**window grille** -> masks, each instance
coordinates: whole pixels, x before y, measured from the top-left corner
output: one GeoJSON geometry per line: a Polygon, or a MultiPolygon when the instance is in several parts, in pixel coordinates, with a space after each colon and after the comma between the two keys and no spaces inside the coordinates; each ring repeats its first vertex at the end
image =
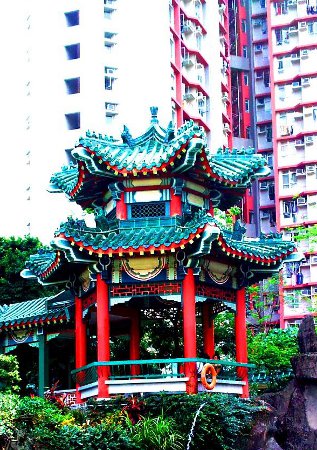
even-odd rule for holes
{"type": "Polygon", "coordinates": [[[160,217],[165,216],[165,203],[163,202],[158,202],[156,203],[136,204],[132,204],[131,207],[131,218],[160,217]]]}

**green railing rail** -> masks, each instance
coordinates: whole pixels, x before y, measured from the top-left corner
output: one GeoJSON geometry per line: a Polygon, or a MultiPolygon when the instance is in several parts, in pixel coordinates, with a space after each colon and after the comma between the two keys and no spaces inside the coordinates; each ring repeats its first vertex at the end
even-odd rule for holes
{"type": "Polygon", "coordinates": [[[236,368],[243,367],[250,369],[256,368],[254,364],[242,363],[226,360],[217,360],[201,358],[175,358],[171,359],[163,359],[110,361],[104,362],[94,362],[81,367],[72,371],[71,373],[76,382],[80,386],[84,386],[98,381],[98,368],[107,368],[109,380],[125,380],[141,378],[141,379],[162,378],[180,378],[184,377],[184,372],[180,369],[187,363],[209,363],[217,365],[221,365],[222,369],[218,379],[226,379],[237,380],[239,379],[236,373],[236,368]],[[133,370],[138,374],[131,374],[131,366],[138,366],[137,370],[133,370]]]}

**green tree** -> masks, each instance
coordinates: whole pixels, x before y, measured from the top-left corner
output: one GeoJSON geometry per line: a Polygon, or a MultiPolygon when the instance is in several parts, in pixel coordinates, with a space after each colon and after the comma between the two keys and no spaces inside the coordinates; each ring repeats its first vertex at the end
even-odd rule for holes
{"type": "Polygon", "coordinates": [[[249,331],[248,338],[248,362],[256,365],[256,369],[254,379],[267,385],[267,390],[274,390],[282,388],[285,384],[292,376],[291,363],[290,358],[298,353],[298,345],[297,338],[298,328],[287,328],[285,329],[272,329],[266,332],[261,332],[253,336],[249,331]]]}
{"type": "Polygon", "coordinates": [[[14,392],[19,390],[18,384],[21,379],[19,373],[19,367],[18,362],[16,357],[12,355],[0,355],[0,391],[4,391],[8,393],[14,392]]]}
{"type": "Polygon", "coordinates": [[[277,274],[259,283],[250,286],[246,288],[247,300],[247,304],[248,312],[247,312],[249,324],[257,332],[268,332],[271,328],[274,312],[278,310],[279,306],[279,275],[277,274]]]}
{"type": "Polygon", "coordinates": [[[7,304],[14,303],[50,295],[57,292],[55,288],[44,287],[35,280],[23,279],[19,273],[25,268],[25,264],[30,255],[37,253],[38,249],[44,247],[38,239],[30,236],[22,237],[0,237],[0,304],[7,304]]]}

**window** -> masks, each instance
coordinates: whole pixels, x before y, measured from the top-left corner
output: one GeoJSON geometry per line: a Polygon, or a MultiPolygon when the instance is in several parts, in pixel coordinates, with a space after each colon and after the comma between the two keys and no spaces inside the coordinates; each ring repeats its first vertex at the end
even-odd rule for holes
{"type": "Polygon", "coordinates": [[[80,113],[78,112],[74,113],[65,114],[67,128],[68,130],[79,129],[80,127],[80,113]]]}
{"type": "Polygon", "coordinates": [[[244,80],[244,85],[247,86],[249,85],[249,79],[248,74],[244,74],[243,78],[244,80]]]}
{"type": "Polygon", "coordinates": [[[170,40],[170,57],[173,61],[175,57],[175,46],[173,37],[171,37],[170,40]]]}
{"type": "Polygon", "coordinates": [[[249,112],[249,103],[250,105],[249,99],[245,99],[245,112],[249,112]]]}
{"type": "Polygon", "coordinates": [[[248,47],[244,45],[242,51],[243,57],[247,58],[248,56],[248,47]]]}
{"type": "Polygon", "coordinates": [[[289,307],[293,309],[298,308],[300,303],[298,293],[295,291],[285,295],[285,300],[289,307]]]}
{"type": "Polygon", "coordinates": [[[71,95],[72,94],[76,94],[80,92],[80,78],[78,77],[76,78],[66,79],[65,82],[66,90],[67,94],[71,95]]]}
{"type": "Polygon", "coordinates": [[[296,184],[297,182],[296,172],[294,171],[284,171],[286,172],[282,172],[282,175],[283,189],[288,189],[296,184]]]}
{"type": "Polygon", "coordinates": [[[79,10],[74,11],[68,12],[67,13],[66,11],[65,16],[67,27],[71,27],[79,25],[79,10]]]}
{"type": "Polygon", "coordinates": [[[114,10],[104,10],[104,18],[107,20],[111,20],[113,16],[114,10]]]}
{"type": "Polygon", "coordinates": [[[267,165],[271,168],[273,168],[273,153],[263,153],[263,157],[266,159],[267,165]]]}
{"type": "Polygon", "coordinates": [[[251,128],[252,127],[248,126],[246,128],[246,139],[251,139],[251,128]]]}
{"type": "Polygon", "coordinates": [[[79,43],[77,44],[73,44],[65,47],[67,58],[68,60],[72,60],[80,58],[80,45],[79,43]]]}
{"type": "Polygon", "coordinates": [[[247,30],[246,21],[247,20],[243,19],[241,21],[241,26],[242,32],[246,33],[247,30]]]}
{"type": "Polygon", "coordinates": [[[255,222],[255,218],[254,211],[250,210],[249,213],[249,224],[254,224],[255,222]]]}
{"type": "Polygon", "coordinates": [[[109,76],[105,76],[105,89],[108,90],[112,90],[113,88],[114,80],[115,79],[109,76]]]}
{"type": "Polygon", "coordinates": [[[272,125],[268,125],[266,128],[266,141],[268,142],[272,142],[272,125]]]}

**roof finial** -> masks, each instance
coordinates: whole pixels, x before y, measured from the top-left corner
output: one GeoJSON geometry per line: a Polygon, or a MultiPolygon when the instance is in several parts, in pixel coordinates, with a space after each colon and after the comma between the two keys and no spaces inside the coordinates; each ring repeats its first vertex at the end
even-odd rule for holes
{"type": "Polygon", "coordinates": [[[150,106],[151,116],[151,122],[152,124],[157,123],[158,123],[157,115],[158,111],[158,107],[154,106],[152,106],[151,108],[150,106]]]}

